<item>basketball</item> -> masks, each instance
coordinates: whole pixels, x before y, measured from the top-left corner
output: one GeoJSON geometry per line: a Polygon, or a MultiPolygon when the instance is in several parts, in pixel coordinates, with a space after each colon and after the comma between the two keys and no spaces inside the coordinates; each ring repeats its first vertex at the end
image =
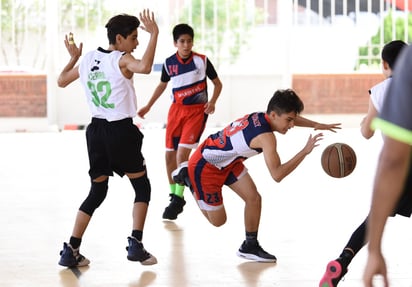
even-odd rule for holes
{"type": "Polygon", "coordinates": [[[342,178],[347,176],[351,174],[355,168],[356,164],[356,154],[352,148],[352,147],[347,144],[343,143],[333,143],[326,147],[323,152],[321,158],[321,164],[324,171],[330,176],[336,178],[342,178]]]}

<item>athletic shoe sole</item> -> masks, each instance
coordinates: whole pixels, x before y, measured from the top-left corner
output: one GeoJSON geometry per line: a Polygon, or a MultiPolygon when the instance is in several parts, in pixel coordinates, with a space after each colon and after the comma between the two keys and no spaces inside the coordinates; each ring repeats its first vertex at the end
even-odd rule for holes
{"type": "Polygon", "coordinates": [[[245,259],[252,260],[257,262],[270,263],[277,263],[275,262],[278,260],[274,259],[263,258],[256,255],[255,254],[243,253],[239,251],[236,252],[237,256],[238,256],[245,259]]]}
{"type": "Polygon", "coordinates": [[[326,272],[325,273],[319,284],[319,287],[335,287],[337,286],[333,284],[332,280],[337,278],[341,275],[342,269],[341,265],[335,260],[330,262],[329,262],[326,268],[326,272]]]}

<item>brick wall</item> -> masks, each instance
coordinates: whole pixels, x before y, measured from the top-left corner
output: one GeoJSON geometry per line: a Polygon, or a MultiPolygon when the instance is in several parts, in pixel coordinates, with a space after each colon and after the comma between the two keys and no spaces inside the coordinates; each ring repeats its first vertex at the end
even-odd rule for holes
{"type": "MultiPolygon", "coordinates": [[[[292,88],[295,90],[305,103],[305,114],[351,114],[366,113],[369,99],[368,90],[374,85],[383,80],[382,74],[297,74],[292,76],[292,88]]],[[[46,75],[40,74],[10,73],[12,74],[0,74],[0,117],[47,117],[47,88],[46,75]]]]}
{"type": "Polygon", "coordinates": [[[293,75],[292,80],[292,87],[302,99],[305,105],[304,113],[308,114],[347,114],[366,113],[368,109],[369,95],[368,91],[371,87],[384,79],[382,74],[304,74],[300,75],[293,75]]]}
{"type": "Polygon", "coordinates": [[[42,74],[10,73],[9,74],[0,74],[0,117],[47,117],[47,88],[46,75],[42,74]]]}

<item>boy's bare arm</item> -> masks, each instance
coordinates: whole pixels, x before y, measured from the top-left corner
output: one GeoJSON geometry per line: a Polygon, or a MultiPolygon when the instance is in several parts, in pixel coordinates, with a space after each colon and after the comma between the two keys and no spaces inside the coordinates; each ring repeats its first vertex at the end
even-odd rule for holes
{"type": "Polygon", "coordinates": [[[341,123],[325,124],[316,122],[306,118],[299,115],[298,115],[295,120],[295,125],[297,126],[304,127],[308,127],[313,128],[316,130],[328,130],[334,132],[336,132],[336,129],[341,129],[340,124],[341,126],[341,123]]]}
{"type": "Polygon", "coordinates": [[[72,32],[68,35],[70,36],[66,35],[65,38],[64,43],[70,55],[69,61],[63,69],[60,74],[57,81],[59,87],[65,87],[75,80],[79,78],[78,66],[75,66],[77,62],[82,54],[83,43],[80,43],[78,48],[74,41],[72,32]]]}
{"type": "Polygon", "coordinates": [[[128,54],[124,56],[124,60],[126,60],[127,64],[127,69],[134,73],[149,74],[152,70],[157,43],[158,34],[159,32],[157,24],[154,17],[154,13],[146,9],[140,13],[140,19],[143,25],[139,27],[146,32],[150,33],[150,39],[145,51],[141,59],[135,59],[132,55],[128,54]]]}
{"type": "Polygon", "coordinates": [[[138,112],[138,116],[144,119],[144,117],[150,110],[153,105],[162,94],[166,88],[167,86],[167,82],[160,82],[156,88],[152,96],[146,105],[141,108],[138,112]]]}
{"type": "Polygon", "coordinates": [[[214,113],[215,109],[215,105],[220,94],[222,90],[222,83],[219,78],[218,76],[217,78],[213,79],[212,82],[214,85],[213,94],[211,98],[205,106],[205,111],[203,111],[207,114],[211,114],[214,113]]]}
{"type": "Polygon", "coordinates": [[[374,134],[374,130],[371,128],[371,124],[372,120],[376,117],[378,113],[371,100],[369,100],[368,112],[366,116],[363,119],[361,123],[361,134],[367,139],[371,138],[374,134]]]}
{"type": "Polygon", "coordinates": [[[251,147],[255,148],[259,147],[263,149],[263,154],[265,162],[272,177],[276,182],[280,182],[294,170],[297,168],[297,167],[312,150],[319,144],[318,142],[323,139],[323,134],[321,133],[314,135],[315,136],[310,135],[304,148],[300,151],[294,156],[286,162],[282,163],[277,151],[277,147],[276,138],[273,133],[264,133],[254,138],[251,143],[251,147]]]}

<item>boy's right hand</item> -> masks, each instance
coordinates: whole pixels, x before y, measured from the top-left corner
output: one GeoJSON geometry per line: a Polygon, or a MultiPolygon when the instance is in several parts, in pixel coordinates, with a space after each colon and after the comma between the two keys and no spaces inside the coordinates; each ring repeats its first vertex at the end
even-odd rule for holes
{"type": "Polygon", "coordinates": [[[78,48],[75,42],[73,36],[73,35],[70,31],[69,35],[65,35],[65,39],[64,41],[66,48],[68,51],[71,57],[71,58],[78,59],[79,59],[82,54],[83,43],[80,43],[78,48]]]}
{"type": "Polygon", "coordinates": [[[147,112],[149,112],[150,108],[146,106],[142,107],[137,113],[137,115],[143,119],[145,119],[145,117],[144,117],[147,112]]]}

